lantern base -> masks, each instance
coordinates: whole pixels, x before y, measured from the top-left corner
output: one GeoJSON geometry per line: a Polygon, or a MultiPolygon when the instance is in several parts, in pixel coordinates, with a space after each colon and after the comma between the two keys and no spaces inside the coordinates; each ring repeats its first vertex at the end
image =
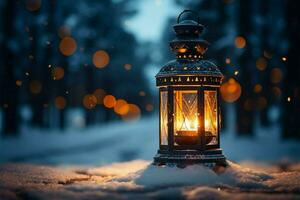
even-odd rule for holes
{"type": "Polygon", "coordinates": [[[154,165],[159,165],[174,164],[178,166],[183,166],[197,164],[202,164],[209,167],[220,166],[226,167],[228,165],[226,161],[226,157],[222,154],[222,149],[212,149],[210,150],[201,151],[197,150],[175,150],[171,151],[165,150],[158,150],[158,152],[155,156],[154,159],[154,165]]]}

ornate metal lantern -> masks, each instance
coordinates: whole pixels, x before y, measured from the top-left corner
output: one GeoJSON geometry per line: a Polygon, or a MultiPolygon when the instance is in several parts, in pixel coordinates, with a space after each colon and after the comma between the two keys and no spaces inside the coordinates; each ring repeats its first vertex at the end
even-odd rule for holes
{"type": "Polygon", "coordinates": [[[211,165],[226,165],[226,160],[220,148],[220,124],[219,89],[223,76],[217,66],[211,62],[202,58],[208,46],[208,42],[199,38],[204,28],[200,23],[198,15],[194,12],[189,10],[185,10],[177,17],[177,24],[173,26],[176,35],[176,39],[170,42],[170,47],[175,54],[177,59],[171,61],[164,65],[156,76],[156,84],[159,89],[160,103],[160,124],[159,149],[157,154],[154,158],[154,164],[160,165],[168,163],[183,164],[188,164],[203,163],[211,165]],[[193,13],[189,16],[196,16],[196,19],[187,19],[181,20],[182,13],[193,13]]]}

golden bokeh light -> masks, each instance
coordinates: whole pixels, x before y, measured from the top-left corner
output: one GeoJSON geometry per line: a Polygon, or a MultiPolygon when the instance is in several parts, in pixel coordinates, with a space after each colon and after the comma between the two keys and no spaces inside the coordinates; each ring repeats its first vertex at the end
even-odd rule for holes
{"type": "Polygon", "coordinates": [[[257,93],[261,92],[263,88],[261,84],[256,84],[253,89],[254,92],[257,93]]]}
{"type": "Polygon", "coordinates": [[[56,108],[59,109],[64,109],[66,106],[67,102],[65,98],[61,96],[57,96],[54,101],[55,105],[56,108]]]}
{"type": "Polygon", "coordinates": [[[42,85],[40,81],[36,80],[32,80],[34,81],[31,81],[29,85],[29,90],[30,88],[31,93],[35,94],[39,94],[40,93],[42,89],[42,85]]]}
{"type": "Polygon", "coordinates": [[[59,48],[60,52],[64,55],[66,56],[70,56],[70,55],[74,54],[77,48],[77,44],[75,40],[71,37],[65,37],[60,41],[59,48]]]}
{"type": "Polygon", "coordinates": [[[97,104],[97,99],[95,95],[91,94],[88,94],[84,96],[83,101],[83,106],[87,109],[93,109],[97,104]]]}
{"type": "Polygon", "coordinates": [[[243,105],[243,106],[246,111],[250,111],[253,110],[254,106],[254,104],[252,100],[250,99],[246,99],[243,105]]]}
{"type": "Polygon", "coordinates": [[[63,38],[71,36],[71,31],[69,27],[65,26],[61,26],[58,31],[58,34],[61,39],[63,39],[63,38]]]}
{"type": "Polygon", "coordinates": [[[272,92],[276,98],[280,98],[282,94],[282,92],[280,88],[276,86],[272,88],[272,92]]]}
{"type": "Polygon", "coordinates": [[[42,1],[41,3],[41,0],[27,0],[25,1],[26,7],[26,9],[30,11],[36,11],[40,9],[42,1]]]}
{"type": "Polygon", "coordinates": [[[287,97],[287,101],[290,102],[291,102],[291,97],[287,97]]]}
{"type": "Polygon", "coordinates": [[[105,107],[109,108],[113,108],[115,106],[116,102],[116,98],[114,96],[110,95],[106,95],[103,100],[103,103],[105,107]]]}
{"type": "Polygon", "coordinates": [[[239,99],[240,96],[242,91],[240,84],[234,79],[232,78],[231,77],[228,81],[222,84],[220,90],[222,99],[226,102],[230,103],[234,102],[239,99]]]}
{"type": "Polygon", "coordinates": [[[124,100],[122,99],[118,99],[115,104],[114,109],[115,112],[120,115],[124,115],[128,113],[129,111],[129,107],[128,103],[124,100]]]}
{"type": "Polygon", "coordinates": [[[103,104],[103,100],[106,94],[105,90],[101,88],[99,88],[95,90],[93,94],[94,94],[94,95],[97,99],[97,104],[103,104]]]}
{"type": "Polygon", "coordinates": [[[261,110],[265,108],[267,105],[267,99],[264,97],[259,97],[257,100],[257,108],[261,110]]]}
{"type": "Polygon", "coordinates": [[[103,50],[98,50],[100,51],[96,51],[93,56],[92,61],[93,59],[93,64],[98,68],[102,68],[106,67],[109,63],[110,58],[109,57],[108,53],[107,52],[103,50]]]}
{"type": "Polygon", "coordinates": [[[64,69],[61,67],[56,67],[52,68],[52,72],[51,70],[53,80],[59,80],[63,78],[64,76],[64,69]]]}
{"type": "Polygon", "coordinates": [[[132,66],[131,64],[125,64],[124,67],[126,71],[127,69],[127,71],[131,70],[132,66]]]}
{"type": "Polygon", "coordinates": [[[275,69],[272,69],[270,76],[270,78],[271,82],[275,84],[280,82],[281,81],[283,77],[282,70],[278,68],[273,68],[275,69]]]}
{"type": "Polygon", "coordinates": [[[273,56],[271,52],[265,51],[263,53],[264,57],[269,58],[267,59],[271,59],[273,56]]]}
{"type": "Polygon", "coordinates": [[[142,90],[140,91],[139,92],[139,96],[146,96],[146,93],[142,90]]]}
{"type": "Polygon", "coordinates": [[[226,58],[225,61],[226,64],[230,64],[231,63],[231,59],[230,58],[226,58]]]}
{"type": "Polygon", "coordinates": [[[235,38],[235,44],[236,48],[244,48],[246,45],[246,41],[244,37],[239,36],[235,38]]]}
{"type": "Polygon", "coordinates": [[[20,80],[16,80],[16,84],[18,87],[22,86],[22,81],[20,80]]]}
{"type": "Polygon", "coordinates": [[[122,114],[122,119],[125,121],[134,121],[138,120],[141,116],[141,111],[139,107],[137,105],[133,104],[128,104],[129,108],[129,110],[127,114],[123,115],[122,114]]]}
{"type": "Polygon", "coordinates": [[[283,62],[287,61],[287,58],[286,57],[282,57],[282,61],[285,61],[283,62]]]}
{"type": "Polygon", "coordinates": [[[257,69],[261,71],[265,70],[267,66],[267,60],[263,57],[261,57],[257,59],[256,64],[257,69]]]}
{"type": "Polygon", "coordinates": [[[145,111],[152,112],[154,108],[154,106],[153,105],[149,103],[150,104],[147,104],[145,108],[147,110],[145,111]]]}

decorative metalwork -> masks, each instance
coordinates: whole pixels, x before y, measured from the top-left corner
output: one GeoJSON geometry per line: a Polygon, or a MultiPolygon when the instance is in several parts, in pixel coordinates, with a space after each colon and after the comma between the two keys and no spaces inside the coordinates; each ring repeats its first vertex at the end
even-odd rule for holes
{"type": "Polygon", "coordinates": [[[208,42],[199,38],[205,26],[199,24],[199,16],[194,11],[186,10],[179,15],[177,21],[179,22],[173,26],[177,38],[170,42],[171,49],[176,55],[176,60],[173,60],[164,65],[156,76],[156,83],[160,92],[160,148],[157,154],[154,158],[154,164],[160,165],[165,163],[186,164],[191,164],[200,163],[211,166],[218,165],[226,166],[226,160],[220,148],[220,136],[219,138],[220,129],[219,88],[222,82],[223,76],[221,72],[215,64],[202,58],[208,47],[208,42]],[[195,20],[182,18],[184,13],[191,13],[195,20]]]}

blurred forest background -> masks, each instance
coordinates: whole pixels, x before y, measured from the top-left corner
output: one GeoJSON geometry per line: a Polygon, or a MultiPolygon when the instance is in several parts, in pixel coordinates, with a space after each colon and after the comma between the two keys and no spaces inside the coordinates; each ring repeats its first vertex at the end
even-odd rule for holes
{"type": "MultiPolygon", "coordinates": [[[[81,128],[121,120],[128,121],[137,120],[148,115],[158,116],[158,97],[154,82],[154,75],[165,62],[174,58],[169,49],[168,44],[175,36],[171,26],[176,23],[176,15],[169,18],[161,31],[161,36],[155,40],[139,40],[134,32],[141,32],[143,27],[130,32],[126,27],[135,16],[143,14],[139,8],[148,1],[102,0],[77,1],[57,0],[0,0],[0,45],[1,49],[0,88],[0,126],[2,135],[7,136],[18,135],[22,126],[35,127],[47,130],[52,129],[64,129],[70,126],[81,128]]],[[[207,28],[203,37],[211,43],[205,58],[215,62],[226,77],[221,88],[221,94],[223,101],[223,126],[234,124],[237,134],[250,136],[254,134],[256,125],[268,127],[274,124],[280,124],[282,138],[300,138],[300,93],[300,57],[298,49],[300,45],[299,2],[291,0],[204,0],[199,1],[185,0],[172,1],[180,10],[191,9],[199,13],[201,23],[207,28]],[[233,107],[236,117],[234,121],[227,121],[227,111],[233,107]]],[[[150,17],[143,25],[149,28],[158,22],[150,17]]],[[[163,1],[152,0],[159,6],[163,1]]],[[[154,9],[152,15],[156,15],[154,9]]]]}

